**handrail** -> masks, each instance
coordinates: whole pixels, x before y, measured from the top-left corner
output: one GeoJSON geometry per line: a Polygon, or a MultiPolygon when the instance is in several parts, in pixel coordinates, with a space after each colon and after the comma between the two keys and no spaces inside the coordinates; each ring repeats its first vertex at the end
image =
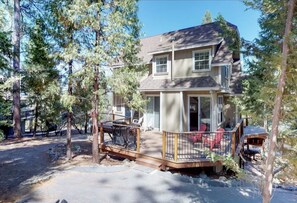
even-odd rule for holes
{"type": "MultiPolygon", "coordinates": [[[[162,158],[165,159],[169,158],[177,162],[181,157],[185,155],[195,157],[206,155],[205,151],[210,150],[205,145],[210,143],[210,141],[203,141],[205,138],[210,137],[214,138],[217,133],[223,133],[220,131],[207,131],[203,132],[199,131],[183,132],[177,132],[163,131],[162,138],[162,158]],[[200,143],[198,148],[193,147],[191,143],[191,136],[197,136],[197,134],[202,134],[203,139],[200,139],[200,143]],[[193,150],[198,150],[200,154],[198,154],[193,150]]],[[[215,152],[220,154],[227,155],[229,152],[234,158],[235,154],[235,151],[240,141],[240,139],[243,134],[244,120],[241,118],[234,128],[230,131],[225,131],[223,132],[226,139],[222,139],[219,144],[219,149],[216,149],[215,152]]],[[[210,149],[211,152],[213,146],[210,149]]]]}

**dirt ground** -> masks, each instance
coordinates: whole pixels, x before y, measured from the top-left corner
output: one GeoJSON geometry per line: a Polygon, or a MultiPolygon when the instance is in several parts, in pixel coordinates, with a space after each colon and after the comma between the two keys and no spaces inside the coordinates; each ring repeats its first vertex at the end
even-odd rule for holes
{"type": "MultiPolygon", "coordinates": [[[[0,203],[5,202],[13,202],[21,196],[27,193],[36,186],[47,180],[57,171],[64,170],[75,165],[91,164],[92,143],[87,137],[87,135],[74,135],[72,141],[73,160],[70,162],[66,160],[66,137],[52,137],[48,138],[44,137],[30,138],[24,138],[16,140],[7,140],[0,143],[0,203]]],[[[120,164],[121,162],[116,159],[108,158],[102,160],[101,164],[110,165],[120,164]]]]}

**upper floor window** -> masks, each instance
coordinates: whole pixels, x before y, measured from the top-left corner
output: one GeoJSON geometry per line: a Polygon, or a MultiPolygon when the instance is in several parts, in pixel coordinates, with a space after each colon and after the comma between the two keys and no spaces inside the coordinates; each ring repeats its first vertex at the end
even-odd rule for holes
{"type": "Polygon", "coordinates": [[[226,66],[221,66],[221,86],[227,88],[229,87],[230,73],[230,66],[228,65],[224,65],[226,66]]]}
{"type": "Polygon", "coordinates": [[[200,70],[210,70],[211,63],[210,50],[200,50],[198,51],[194,51],[193,54],[193,70],[199,71],[200,70]]]}
{"type": "Polygon", "coordinates": [[[168,72],[167,67],[168,67],[167,65],[168,57],[166,56],[156,56],[155,59],[156,73],[166,73],[168,72]]]}

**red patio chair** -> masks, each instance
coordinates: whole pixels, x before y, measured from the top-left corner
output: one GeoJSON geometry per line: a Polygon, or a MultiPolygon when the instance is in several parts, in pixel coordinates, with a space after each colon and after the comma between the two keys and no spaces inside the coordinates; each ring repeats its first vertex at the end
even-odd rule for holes
{"type": "Polygon", "coordinates": [[[203,141],[203,143],[209,145],[210,149],[211,151],[216,144],[219,147],[221,144],[221,140],[223,139],[224,133],[225,130],[223,128],[219,128],[215,133],[215,137],[213,139],[208,137],[206,137],[203,141]]]}
{"type": "Polygon", "coordinates": [[[201,124],[199,130],[196,135],[191,136],[190,139],[193,143],[194,141],[194,143],[199,141],[202,142],[202,138],[203,134],[206,130],[207,128],[206,124],[201,124]]]}

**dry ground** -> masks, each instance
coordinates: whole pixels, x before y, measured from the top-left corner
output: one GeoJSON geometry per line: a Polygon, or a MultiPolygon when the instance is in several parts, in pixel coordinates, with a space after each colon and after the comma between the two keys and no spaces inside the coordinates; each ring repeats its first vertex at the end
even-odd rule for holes
{"type": "MultiPolygon", "coordinates": [[[[72,145],[73,153],[73,160],[70,162],[66,161],[65,152],[66,137],[55,137],[47,138],[43,137],[31,138],[24,138],[16,140],[7,140],[0,143],[0,203],[5,202],[13,202],[21,196],[27,193],[35,187],[51,177],[56,171],[64,170],[74,165],[78,165],[91,164],[91,152],[92,143],[88,140],[86,135],[74,135],[72,145]]],[[[105,159],[100,163],[107,165],[118,164],[122,163],[118,160],[109,158],[110,159],[105,159]]]]}

